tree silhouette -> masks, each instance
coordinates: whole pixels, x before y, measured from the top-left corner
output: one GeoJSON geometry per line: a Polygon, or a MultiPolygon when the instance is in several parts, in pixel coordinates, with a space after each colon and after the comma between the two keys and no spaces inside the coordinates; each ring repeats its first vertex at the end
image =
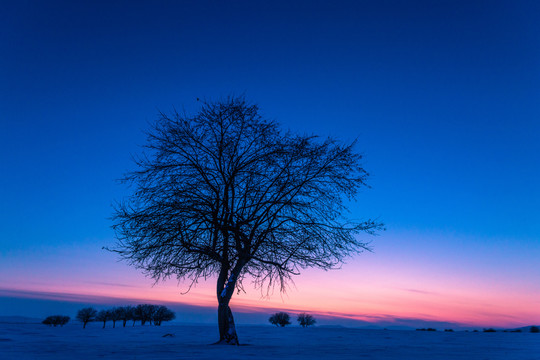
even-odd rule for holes
{"type": "Polygon", "coordinates": [[[283,327],[291,324],[290,319],[290,315],[285,312],[279,312],[274,314],[269,318],[269,322],[274,325],[283,327]]]}
{"type": "Polygon", "coordinates": [[[111,314],[109,310],[102,310],[98,312],[95,318],[96,321],[102,321],[103,323],[103,328],[105,328],[106,324],[107,321],[110,320],[111,316],[111,314]]]}
{"type": "Polygon", "coordinates": [[[113,322],[113,328],[115,328],[115,325],[116,321],[122,320],[124,312],[122,307],[115,307],[110,310],[109,311],[110,320],[113,322]]]}
{"type": "Polygon", "coordinates": [[[165,306],[157,306],[153,315],[153,319],[154,325],[159,326],[161,326],[162,322],[165,321],[170,321],[175,319],[176,317],[174,312],[169,309],[165,306]]]}
{"type": "Polygon", "coordinates": [[[315,318],[311,315],[306,313],[302,313],[298,315],[297,320],[300,326],[305,327],[303,328],[314,325],[316,322],[315,318]]]}
{"type": "Polygon", "coordinates": [[[344,216],[347,209],[344,200],[354,198],[360,188],[364,186],[368,174],[360,164],[361,156],[353,150],[354,144],[342,144],[332,139],[321,140],[314,136],[301,136],[281,132],[277,123],[262,118],[257,106],[249,104],[242,98],[231,97],[223,101],[204,102],[199,113],[191,117],[175,113],[170,117],[163,114],[148,135],[147,151],[136,162],[138,169],[129,173],[123,179],[135,189],[132,195],[116,206],[112,222],[118,241],[113,251],[157,281],[174,276],[194,282],[217,274],[218,325],[221,343],[238,344],[238,337],[229,303],[235,290],[241,290],[244,278],[251,277],[256,286],[269,290],[277,284],[284,292],[287,281],[307,266],[325,269],[338,268],[345,258],[368,248],[356,235],[361,232],[373,233],[382,226],[376,222],[347,220],[344,216]]]}
{"type": "Polygon", "coordinates": [[[49,316],[41,322],[43,324],[56,327],[57,325],[63,326],[69,322],[70,318],[69,316],[57,315],[53,315],[55,316],[49,316]]]}
{"type": "Polygon", "coordinates": [[[93,322],[96,318],[97,311],[93,308],[91,307],[87,307],[89,308],[84,308],[78,311],[77,316],[76,314],[76,319],[82,322],[83,324],[83,328],[85,328],[88,322],[93,322]]]}
{"type": "Polygon", "coordinates": [[[123,327],[125,327],[127,322],[128,321],[133,319],[133,315],[134,309],[132,306],[125,306],[121,307],[115,308],[118,315],[118,320],[121,320],[122,322],[123,327]]]}
{"type": "Polygon", "coordinates": [[[154,312],[155,312],[157,307],[156,305],[146,304],[140,304],[135,307],[134,312],[134,317],[141,321],[141,325],[145,325],[147,321],[148,322],[151,322],[153,318],[154,312]]]}

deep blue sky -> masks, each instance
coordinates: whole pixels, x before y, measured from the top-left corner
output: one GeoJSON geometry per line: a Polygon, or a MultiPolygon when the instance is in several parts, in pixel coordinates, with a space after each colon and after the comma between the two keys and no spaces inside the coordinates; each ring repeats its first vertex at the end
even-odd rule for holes
{"type": "Polygon", "coordinates": [[[540,3],[535,1],[293,1],[172,1],[168,2],[114,1],[18,1],[1,5],[0,20],[0,259],[12,259],[11,268],[32,266],[24,254],[47,253],[76,243],[99,247],[113,243],[110,225],[111,203],[127,192],[114,181],[132,166],[130,157],[144,141],[143,131],[159,112],[183,107],[189,112],[197,109],[196,97],[212,100],[232,94],[243,94],[261,107],[264,113],[292,130],[359,141],[373,189],[365,191],[353,207],[354,217],[380,217],[389,230],[375,241],[386,245],[408,233],[407,244],[395,245],[409,257],[431,236],[441,242],[440,249],[452,248],[456,238],[464,238],[462,256],[475,263],[467,246],[495,246],[512,244],[516,264],[540,255],[540,157],[540,3]],[[423,240],[414,243],[415,233],[423,240]]]}

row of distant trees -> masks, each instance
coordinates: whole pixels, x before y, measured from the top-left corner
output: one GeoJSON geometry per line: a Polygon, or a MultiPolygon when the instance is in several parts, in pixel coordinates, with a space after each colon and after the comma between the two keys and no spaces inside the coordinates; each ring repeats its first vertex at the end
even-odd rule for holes
{"type": "MultiPolygon", "coordinates": [[[[269,321],[270,323],[279,327],[284,327],[291,324],[290,319],[290,315],[285,312],[279,312],[270,316],[269,321]]],[[[311,326],[316,323],[316,319],[312,315],[305,313],[301,313],[297,315],[297,320],[300,326],[305,327],[311,326]]]]}
{"type": "Polygon", "coordinates": [[[141,304],[136,306],[128,306],[116,307],[109,309],[97,311],[97,310],[91,307],[80,309],[77,314],[76,319],[83,323],[83,327],[84,329],[89,322],[103,322],[103,328],[105,328],[107,321],[111,321],[114,329],[117,321],[121,321],[124,328],[128,321],[132,321],[134,326],[137,321],[141,321],[141,325],[145,325],[147,323],[153,324],[160,327],[163,321],[170,321],[176,318],[175,313],[163,305],[141,304]]]}

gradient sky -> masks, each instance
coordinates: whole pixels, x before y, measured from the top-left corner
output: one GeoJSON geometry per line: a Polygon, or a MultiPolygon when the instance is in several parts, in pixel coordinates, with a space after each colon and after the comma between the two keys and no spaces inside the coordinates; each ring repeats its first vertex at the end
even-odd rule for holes
{"type": "Polygon", "coordinates": [[[371,239],[374,252],[353,257],[341,270],[327,272],[307,270],[286,294],[263,299],[256,289],[233,298],[232,309],[267,313],[272,309],[302,310],[381,324],[445,322],[466,326],[520,326],[540,323],[540,101],[540,3],[533,1],[155,1],[111,1],[19,1],[1,4],[0,19],[0,298],[0,315],[50,315],[50,301],[107,304],[113,299],[215,306],[214,282],[201,283],[187,295],[179,294],[185,287],[173,280],[152,287],[152,282],[101,248],[115,244],[110,224],[111,204],[129,192],[114,180],[133,167],[130,154],[137,154],[145,140],[143,132],[159,112],[185,108],[189,112],[197,111],[196,97],[210,100],[241,93],[261,107],[263,113],[293,131],[358,141],[373,188],[364,190],[351,208],[354,218],[377,217],[387,225],[387,231],[371,239]]]}

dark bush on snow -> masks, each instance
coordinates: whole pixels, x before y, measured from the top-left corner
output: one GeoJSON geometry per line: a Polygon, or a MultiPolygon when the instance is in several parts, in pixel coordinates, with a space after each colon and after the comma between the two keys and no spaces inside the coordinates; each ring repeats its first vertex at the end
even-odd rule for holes
{"type": "Polygon", "coordinates": [[[55,327],[59,325],[62,326],[68,323],[71,317],[67,316],[59,315],[53,315],[55,316],[50,316],[43,320],[42,323],[49,326],[53,326],[55,327]]]}
{"type": "Polygon", "coordinates": [[[540,328],[537,326],[531,326],[530,328],[530,332],[533,333],[540,333],[540,328]]]}

